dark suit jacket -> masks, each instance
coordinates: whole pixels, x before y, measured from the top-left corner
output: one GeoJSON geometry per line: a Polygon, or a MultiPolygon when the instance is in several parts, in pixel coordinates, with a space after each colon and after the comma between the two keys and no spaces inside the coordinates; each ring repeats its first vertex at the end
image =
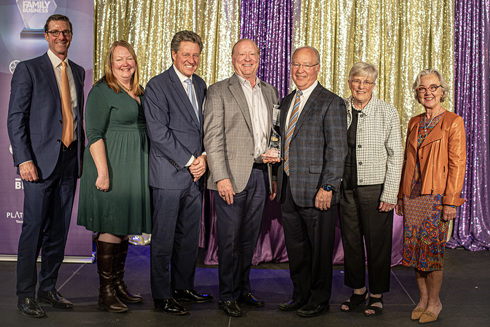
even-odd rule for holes
{"type": "MultiPolygon", "coordinates": [[[[12,145],[14,162],[15,166],[27,161],[32,160],[36,166],[40,178],[47,178],[55,169],[61,149],[62,121],[62,114],[60,93],[51,61],[47,53],[39,57],[18,63],[12,78],[8,117],[8,133],[12,145]]],[[[85,76],[85,72],[82,67],[69,60],[69,64],[72,70],[77,96],[77,104],[78,108],[77,117],[78,159],[78,177],[81,173],[80,161],[85,143],[85,138],[83,130],[83,118],[84,96],[83,88],[85,76]]]]}
{"type": "MultiPolygon", "coordinates": [[[[343,99],[326,89],[319,83],[312,92],[300,115],[293,134],[289,149],[289,176],[292,195],[296,205],[304,207],[314,207],[316,194],[322,185],[328,184],[334,187],[334,191],[331,204],[338,203],[340,199],[339,190],[344,167],[344,162],[347,154],[346,119],[346,111],[343,99]]],[[[297,91],[293,91],[282,100],[280,106],[280,131],[282,138],[282,149],[284,149],[286,119],[291,103],[297,91]]],[[[283,172],[283,162],[278,171],[278,199],[281,199],[283,172]]]]}
{"type": "Polygon", "coordinates": [[[200,77],[194,74],[192,79],[197,99],[200,119],[198,120],[192,105],[182,84],[173,67],[151,79],[146,86],[144,104],[144,109],[150,143],[149,166],[149,182],[150,186],[163,189],[184,189],[190,186],[193,181],[192,175],[185,166],[193,154],[196,158],[203,153],[202,136],[202,124],[203,120],[202,113],[202,107],[206,91],[206,84],[200,77]]]}

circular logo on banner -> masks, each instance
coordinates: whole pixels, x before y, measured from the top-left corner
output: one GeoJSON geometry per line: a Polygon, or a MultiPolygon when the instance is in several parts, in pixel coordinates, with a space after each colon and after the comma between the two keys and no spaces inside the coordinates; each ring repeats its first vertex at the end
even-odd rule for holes
{"type": "Polygon", "coordinates": [[[9,65],[9,70],[11,73],[12,74],[13,74],[17,65],[20,61],[18,60],[13,60],[9,65]]]}

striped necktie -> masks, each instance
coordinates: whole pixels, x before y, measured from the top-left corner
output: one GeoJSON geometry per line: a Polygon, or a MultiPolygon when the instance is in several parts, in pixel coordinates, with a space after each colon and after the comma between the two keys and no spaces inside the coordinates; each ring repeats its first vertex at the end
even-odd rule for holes
{"type": "Polygon", "coordinates": [[[298,121],[300,104],[300,97],[302,93],[299,89],[296,94],[296,96],[292,112],[287,126],[288,128],[286,135],[284,158],[285,158],[284,170],[287,176],[289,176],[289,148],[292,136],[294,132],[297,121],[298,121]]]}
{"type": "Polygon", "coordinates": [[[186,79],[185,81],[187,84],[187,94],[194,110],[197,117],[198,121],[200,121],[196,102],[192,85],[192,80],[190,79],[186,79]]]}
{"type": "Polygon", "coordinates": [[[62,60],[61,83],[61,93],[62,115],[63,120],[62,133],[62,141],[65,146],[69,147],[73,140],[73,116],[71,102],[71,97],[70,90],[66,68],[66,62],[62,60]]]}

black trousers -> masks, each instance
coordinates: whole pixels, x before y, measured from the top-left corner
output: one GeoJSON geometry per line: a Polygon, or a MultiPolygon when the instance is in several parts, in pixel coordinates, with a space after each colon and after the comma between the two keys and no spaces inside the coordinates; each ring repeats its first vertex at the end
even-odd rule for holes
{"type": "Polygon", "coordinates": [[[64,258],[64,252],[70,223],[75,192],[78,166],[77,161],[77,144],[75,140],[68,149],[64,148],[60,152],[57,164],[52,174],[46,178],[41,178],[36,182],[24,182],[24,215],[21,235],[19,239],[17,269],[17,294],[18,298],[34,297],[37,280],[36,263],[41,248],[41,268],[39,274],[39,290],[45,292],[54,291],[59,269],[64,258]]]}
{"type": "Polygon", "coordinates": [[[345,285],[357,289],[365,286],[365,266],[366,258],[365,253],[367,253],[369,288],[370,292],[374,294],[389,292],[390,279],[393,220],[393,211],[387,212],[379,212],[378,208],[381,194],[383,190],[383,184],[378,185],[358,186],[352,189],[344,189],[340,203],[340,222],[342,234],[342,240],[344,251],[345,285]]]}
{"type": "Polygon", "coordinates": [[[335,235],[335,215],[337,204],[333,205],[326,211],[319,210],[314,207],[301,207],[296,205],[292,196],[288,177],[284,174],[283,181],[284,185],[281,206],[285,241],[289,259],[290,275],[293,285],[293,293],[292,298],[296,300],[301,299],[313,305],[327,305],[331,296],[332,278],[332,263],[335,235]]]}
{"type": "Polygon", "coordinates": [[[260,230],[265,203],[268,192],[266,187],[267,171],[253,168],[249,180],[244,190],[235,194],[233,204],[229,205],[220,197],[218,191],[213,191],[214,195],[217,224],[218,259],[219,263],[219,285],[220,301],[238,300],[241,294],[252,293],[249,276],[252,264],[252,260],[260,230]]]}
{"type": "Polygon", "coordinates": [[[151,287],[153,299],[168,299],[173,297],[172,290],[194,289],[195,266],[197,261],[202,202],[202,193],[196,183],[192,183],[188,188],[178,190],[153,188],[153,201],[154,207],[151,246],[151,287]]]}

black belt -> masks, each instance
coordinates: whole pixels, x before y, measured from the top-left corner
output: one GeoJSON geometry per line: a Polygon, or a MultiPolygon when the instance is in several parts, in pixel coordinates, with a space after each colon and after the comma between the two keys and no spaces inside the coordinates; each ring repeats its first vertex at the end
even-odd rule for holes
{"type": "Polygon", "coordinates": [[[67,148],[62,142],[61,150],[65,152],[66,151],[70,151],[74,149],[76,149],[77,145],[77,141],[73,141],[67,148]]]}
{"type": "Polygon", "coordinates": [[[263,163],[254,163],[253,165],[253,169],[259,169],[265,171],[267,171],[267,164],[263,163]]]}

